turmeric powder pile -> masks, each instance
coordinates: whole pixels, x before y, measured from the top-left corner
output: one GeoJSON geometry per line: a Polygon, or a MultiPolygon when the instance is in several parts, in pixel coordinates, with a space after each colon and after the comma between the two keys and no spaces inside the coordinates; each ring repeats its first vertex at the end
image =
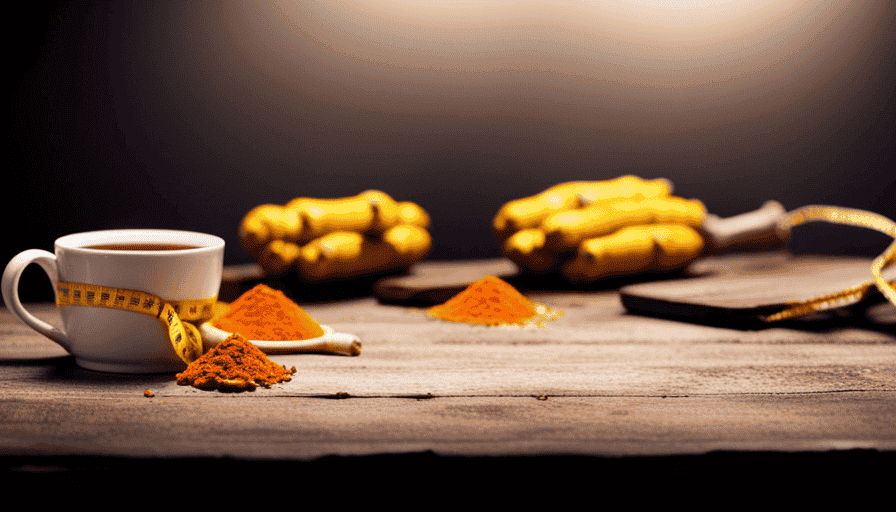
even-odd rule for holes
{"type": "Polygon", "coordinates": [[[259,386],[267,388],[274,384],[291,380],[291,376],[297,372],[295,367],[288,369],[271,361],[262,351],[238,334],[234,334],[191,363],[185,371],[176,375],[178,385],[190,385],[200,389],[236,392],[241,391],[253,391],[259,386]]]}
{"type": "Polygon", "coordinates": [[[549,310],[545,306],[532,303],[511,285],[495,276],[486,276],[469,286],[463,291],[443,304],[429,308],[427,312],[430,316],[446,321],[485,325],[521,325],[544,319],[555,319],[559,312],[549,310]]]}
{"type": "Polygon", "coordinates": [[[700,231],[707,212],[702,202],[671,196],[672,184],[667,179],[643,180],[635,176],[623,176],[612,180],[569,182],[556,185],[536,195],[510,201],[501,208],[493,220],[494,233],[501,244],[503,254],[525,271],[545,273],[559,272],[571,282],[590,282],[604,277],[658,270],[673,270],[687,265],[703,252],[705,243],[700,231]]]}
{"type": "Polygon", "coordinates": [[[324,336],[325,330],[299,306],[289,299],[281,291],[273,289],[263,284],[258,284],[233,302],[223,315],[212,320],[211,325],[227,332],[240,334],[252,340],[276,341],[303,340],[324,336]]]}

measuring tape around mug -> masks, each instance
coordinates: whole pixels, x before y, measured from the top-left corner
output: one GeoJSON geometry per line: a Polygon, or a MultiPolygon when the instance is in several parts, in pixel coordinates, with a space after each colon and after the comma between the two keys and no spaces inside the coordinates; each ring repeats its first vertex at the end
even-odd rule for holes
{"type": "Polygon", "coordinates": [[[201,334],[195,325],[211,318],[214,305],[218,297],[194,300],[167,300],[147,292],[80,283],[58,282],[56,292],[56,306],[79,306],[108,308],[135,312],[157,318],[165,327],[175,352],[188,365],[202,355],[203,347],[201,334]]]}

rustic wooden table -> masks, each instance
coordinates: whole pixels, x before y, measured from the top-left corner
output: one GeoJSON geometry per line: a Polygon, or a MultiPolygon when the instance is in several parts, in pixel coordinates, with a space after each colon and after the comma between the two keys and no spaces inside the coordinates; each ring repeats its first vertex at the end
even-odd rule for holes
{"type": "MultiPolygon", "coordinates": [[[[299,369],[292,381],[252,392],[225,394],[176,385],[173,375],[112,375],[78,368],[63,349],[21,324],[4,309],[0,315],[0,451],[10,475],[31,479],[31,468],[108,467],[123,461],[217,461],[323,463],[336,460],[377,461],[384,457],[416,457],[415,461],[515,460],[536,461],[543,465],[571,457],[620,465],[640,461],[687,460],[715,468],[715,457],[754,454],[827,454],[827,462],[838,456],[884,457],[896,453],[896,310],[886,302],[870,309],[862,319],[850,317],[787,323],[757,330],[729,328],[628,314],[620,303],[618,290],[529,290],[532,299],[566,313],[542,328],[513,329],[449,323],[428,318],[421,307],[384,303],[368,293],[332,300],[302,304],[317,321],[362,338],[361,356],[273,355],[273,361],[299,369]]],[[[30,309],[49,323],[59,323],[53,304],[33,304],[30,309]]],[[[423,268],[438,269],[447,264],[433,262],[423,268]]],[[[221,293],[237,293],[232,282],[221,293]]]]}

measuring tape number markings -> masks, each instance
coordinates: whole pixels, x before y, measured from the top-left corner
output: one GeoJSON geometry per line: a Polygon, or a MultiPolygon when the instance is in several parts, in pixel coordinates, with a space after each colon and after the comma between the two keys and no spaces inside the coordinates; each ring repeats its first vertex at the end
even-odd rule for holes
{"type": "Polygon", "coordinates": [[[56,292],[56,306],[76,306],[99,307],[129,311],[155,317],[164,325],[176,354],[188,365],[202,355],[203,347],[202,338],[199,330],[194,324],[203,322],[211,318],[214,305],[218,297],[194,300],[166,300],[153,294],[141,291],[80,283],[58,282],[56,292]]]}

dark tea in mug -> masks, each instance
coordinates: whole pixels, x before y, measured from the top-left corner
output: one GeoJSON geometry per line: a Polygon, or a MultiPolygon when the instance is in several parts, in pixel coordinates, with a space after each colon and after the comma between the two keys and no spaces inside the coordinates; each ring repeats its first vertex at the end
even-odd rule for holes
{"type": "Polygon", "coordinates": [[[161,251],[182,250],[198,248],[200,246],[186,245],[156,244],[102,244],[100,245],[89,245],[83,247],[88,249],[126,251],[161,251]]]}

